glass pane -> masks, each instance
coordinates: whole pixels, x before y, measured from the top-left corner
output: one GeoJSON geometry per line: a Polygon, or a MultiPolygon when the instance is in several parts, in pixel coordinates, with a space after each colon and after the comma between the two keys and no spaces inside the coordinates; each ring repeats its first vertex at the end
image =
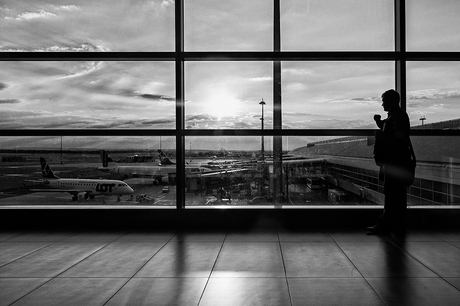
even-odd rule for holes
{"type": "Polygon", "coordinates": [[[223,1],[207,0],[188,0],[184,2],[185,20],[185,50],[190,51],[269,51],[273,50],[273,2],[264,0],[255,0],[251,1],[241,0],[227,0],[223,1]]]}
{"type": "Polygon", "coordinates": [[[459,118],[460,108],[459,100],[460,94],[460,62],[407,62],[407,110],[413,125],[426,125],[427,128],[459,128],[455,120],[459,118]]]}
{"type": "Polygon", "coordinates": [[[162,129],[175,127],[175,101],[174,64],[169,62],[4,62],[0,62],[0,129],[48,129],[61,128],[65,129],[84,128],[149,128],[162,129]]]}
{"type": "Polygon", "coordinates": [[[356,128],[363,129],[376,128],[373,119],[373,114],[383,112],[381,105],[381,94],[388,89],[394,88],[395,80],[394,63],[390,62],[282,62],[282,92],[283,128],[305,129],[309,128],[318,129],[352,129],[356,128]]]}
{"type": "MultiPolygon", "coordinates": [[[[317,136],[315,137],[282,137],[283,155],[280,173],[276,174],[276,166],[273,162],[273,144],[272,137],[264,137],[264,154],[262,154],[261,137],[188,137],[186,141],[190,142],[192,149],[185,155],[189,167],[201,167],[200,171],[186,173],[186,206],[212,206],[216,205],[235,206],[260,205],[282,205],[286,206],[303,205],[384,205],[383,182],[379,180],[379,168],[375,163],[373,156],[373,137],[352,136],[346,137],[333,137],[317,136]]],[[[417,159],[416,178],[414,183],[408,190],[408,205],[460,205],[460,142],[457,137],[423,136],[411,137],[417,159]]]]}
{"type": "MultiPolygon", "coordinates": [[[[460,195],[456,193],[460,186],[460,144],[459,137],[451,136],[419,136],[417,137],[411,137],[411,139],[417,159],[416,177],[418,178],[411,187],[411,191],[408,203],[410,205],[460,205],[460,195]]],[[[456,129],[460,127],[460,120],[458,120],[456,129]]],[[[429,124],[423,128],[432,128],[429,124]]]]}
{"type": "Polygon", "coordinates": [[[440,0],[436,1],[426,0],[406,0],[407,28],[407,49],[411,51],[460,51],[460,23],[457,21],[460,14],[460,2],[456,0],[440,0]]]}
{"type": "Polygon", "coordinates": [[[188,137],[187,141],[194,145],[187,158],[190,162],[205,169],[200,173],[186,175],[186,206],[225,205],[233,206],[256,205],[357,205],[361,204],[372,205],[379,205],[381,188],[378,181],[378,168],[375,164],[372,155],[373,147],[366,137],[349,137],[345,138],[329,137],[282,137],[282,164],[275,164],[273,158],[274,146],[273,137],[188,137]],[[220,146],[224,147],[220,150],[214,149],[220,146]],[[261,146],[264,139],[264,147],[261,146]]]}
{"type": "Polygon", "coordinates": [[[384,51],[394,50],[394,22],[393,1],[369,0],[349,0],[345,1],[329,0],[287,0],[281,2],[281,33],[282,51],[299,51],[304,50],[309,51],[320,50],[343,51],[354,51],[358,50],[367,51],[375,50],[384,51]]]}
{"type": "Polygon", "coordinates": [[[200,167],[199,171],[186,170],[186,206],[215,205],[251,205],[272,204],[268,182],[269,178],[268,167],[268,161],[264,160],[262,156],[268,157],[273,151],[272,137],[224,137],[187,137],[185,142],[190,143],[191,149],[186,154],[187,167],[200,167]],[[264,142],[264,151],[262,151],[262,138],[264,142]]]}
{"type": "Polygon", "coordinates": [[[264,116],[264,128],[273,128],[273,93],[272,76],[273,64],[269,62],[187,62],[185,66],[186,127],[200,129],[261,129],[262,108],[264,116]],[[263,99],[266,105],[259,104],[263,99]]]}
{"type": "Polygon", "coordinates": [[[176,207],[175,179],[176,169],[175,164],[168,164],[166,159],[175,156],[175,144],[174,137],[116,137],[0,137],[1,150],[0,185],[0,205],[129,205],[142,205],[176,207]],[[50,168],[41,168],[42,163],[46,162],[50,168]],[[160,147],[164,155],[160,155],[160,147]]]}
{"type": "Polygon", "coordinates": [[[174,1],[166,0],[125,0],[121,1],[101,0],[95,1],[41,0],[7,0],[0,3],[0,51],[71,51],[75,52],[96,51],[102,52],[147,51],[174,51],[174,1]]]}

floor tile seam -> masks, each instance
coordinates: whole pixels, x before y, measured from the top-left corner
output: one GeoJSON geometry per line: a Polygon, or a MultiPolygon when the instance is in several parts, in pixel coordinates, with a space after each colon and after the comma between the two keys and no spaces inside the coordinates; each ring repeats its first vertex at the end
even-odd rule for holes
{"type": "Polygon", "coordinates": [[[452,242],[458,242],[456,241],[444,241],[450,245],[454,246],[456,248],[460,249],[460,243],[457,245],[456,245],[452,242]]]}
{"type": "MultiPolygon", "coordinates": [[[[445,235],[444,238],[443,238],[442,234],[435,234],[437,233],[433,234],[433,235],[442,241],[447,242],[460,242],[460,238],[453,238],[454,239],[445,238],[445,235]]],[[[460,233],[458,233],[459,237],[460,237],[460,233]]]]}
{"type": "Polygon", "coordinates": [[[446,282],[453,287],[459,291],[460,291],[460,288],[455,286],[455,285],[450,282],[449,279],[457,279],[459,278],[451,277],[446,277],[448,278],[444,278],[445,283],[446,282]]]}
{"type": "Polygon", "coordinates": [[[279,229],[277,226],[276,228],[278,240],[278,243],[280,251],[282,263],[283,264],[284,276],[287,288],[289,299],[291,306],[294,305],[290,287],[289,284],[289,282],[287,276],[287,270],[284,255],[282,247],[282,243],[280,237],[279,229]]]}
{"type": "Polygon", "coordinates": [[[210,277],[202,276],[134,276],[136,277],[132,277],[132,279],[207,279],[210,277]]]}
{"type": "Polygon", "coordinates": [[[107,300],[102,304],[105,305],[119,292],[120,292],[121,289],[125,287],[127,283],[131,281],[132,278],[127,278],[126,282],[125,282],[120,286],[116,292],[109,297],[108,296],[107,300]]]}
{"type": "Polygon", "coordinates": [[[152,255],[140,266],[137,270],[130,278],[132,278],[136,277],[137,274],[151,261],[159,252],[165,248],[165,246],[169,244],[175,236],[174,234],[168,241],[164,242],[162,246],[152,255]]]}
{"type": "Polygon", "coordinates": [[[145,261],[143,265],[141,265],[137,271],[130,277],[127,278],[126,282],[119,287],[107,300],[107,301],[102,304],[105,305],[123,289],[136,275],[137,274],[145,267],[150,260],[164,248],[176,235],[177,234],[175,234],[156,251],[149,259],[145,261]]]}
{"type": "Polygon", "coordinates": [[[356,270],[361,276],[372,290],[379,298],[382,302],[383,304],[387,305],[387,304],[384,299],[369,282],[364,276],[363,274],[358,268],[353,261],[349,257],[341,247],[334,237],[331,235],[332,238],[337,246],[344,255],[351,263],[356,270]]]}
{"type": "MultiPolygon", "coordinates": [[[[418,259],[413,255],[409,252],[399,246],[398,244],[391,240],[387,240],[407,256],[411,258],[437,276],[437,277],[442,278],[443,278],[442,276],[427,265],[425,263],[418,259]]],[[[447,242],[442,242],[441,240],[442,243],[446,243],[447,242]]],[[[438,243],[440,243],[439,242],[435,242],[438,243]]]]}
{"type": "Polygon", "coordinates": [[[57,276],[59,277],[54,277],[54,279],[129,279],[132,277],[128,276],[57,276]]]}
{"type": "Polygon", "coordinates": [[[4,267],[21,259],[33,254],[42,250],[56,243],[55,241],[54,243],[50,243],[40,248],[30,252],[31,253],[28,253],[15,259],[14,260],[2,265],[0,265],[0,269],[4,267]]]}
{"type": "MultiPolygon", "coordinates": [[[[286,279],[286,276],[212,276],[208,278],[211,279],[286,279]]],[[[188,277],[183,277],[186,278],[188,277]]]]}
{"type": "MultiPolygon", "coordinates": [[[[367,277],[366,279],[408,279],[423,279],[427,280],[430,279],[430,280],[434,279],[438,279],[443,281],[449,285],[451,287],[457,290],[458,291],[460,291],[460,288],[458,288],[448,280],[450,278],[448,277],[429,277],[426,276],[422,277],[367,277]]],[[[451,277],[455,279],[457,278],[453,277],[451,277]]]]}
{"type": "Polygon", "coordinates": [[[229,244],[279,244],[279,241],[247,241],[243,240],[241,241],[224,241],[224,243],[229,244]]]}
{"type": "Polygon", "coordinates": [[[308,278],[315,279],[354,279],[363,279],[366,277],[362,276],[325,276],[327,275],[321,276],[289,276],[288,274],[287,278],[290,279],[308,278]]]}
{"type": "Polygon", "coordinates": [[[101,250],[107,247],[110,244],[106,244],[95,250],[89,254],[65,269],[52,277],[53,279],[58,278],[59,278],[59,276],[68,271],[74,267],[87,259],[91,257],[97,253],[101,250]]]}
{"type": "Polygon", "coordinates": [[[14,304],[30,294],[42,287],[51,282],[54,278],[41,278],[44,279],[49,279],[43,283],[22,296],[13,302],[8,305],[14,305],[14,304]]]}
{"type": "MultiPolygon", "coordinates": [[[[397,244],[394,239],[390,239],[389,237],[384,237],[384,240],[380,241],[381,242],[389,243],[396,247],[403,255],[408,257],[412,259],[434,274],[433,278],[442,278],[442,276],[437,273],[432,269],[416,258],[408,252],[406,251],[397,244]]],[[[438,243],[443,241],[429,241],[438,243]]],[[[412,241],[413,242],[421,242],[419,241],[412,241]]],[[[345,253],[344,249],[341,251],[345,253]]],[[[408,242],[412,242],[410,241],[408,241],[408,242]]],[[[363,277],[365,277],[364,274],[363,277]]],[[[341,249],[340,245],[339,246],[341,249]]]]}
{"type": "Polygon", "coordinates": [[[436,276],[396,276],[392,277],[378,276],[367,276],[363,278],[370,279],[443,279],[442,277],[436,276]]]}
{"type": "Polygon", "coordinates": [[[70,233],[72,234],[66,234],[66,236],[61,238],[61,239],[55,241],[56,243],[61,242],[66,239],[75,235],[75,232],[70,233]]]}
{"type": "Polygon", "coordinates": [[[114,239],[107,243],[110,244],[118,240],[119,239],[120,239],[128,233],[126,232],[124,232],[120,234],[120,236],[114,239]]]}
{"type": "MultiPolygon", "coordinates": [[[[150,241],[157,242],[161,242],[166,240],[169,241],[174,238],[178,234],[175,232],[173,233],[166,234],[169,236],[172,236],[170,237],[165,239],[163,238],[154,238],[154,240],[148,240],[150,241]],[[159,240],[156,240],[157,239],[159,240]]],[[[119,240],[127,236],[131,232],[125,232],[125,233],[121,235],[121,236],[117,238],[113,241],[111,243],[115,242],[116,244],[118,239],[119,240]]],[[[143,242],[141,241],[133,241],[133,243],[136,242],[143,242]]],[[[144,239],[153,239],[148,237],[147,237],[144,239]]],[[[141,240],[143,240],[143,238],[138,239],[141,240]]],[[[164,234],[165,236],[167,235],[165,234],[164,234]]],[[[120,243],[122,243],[121,241],[120,243]]],[[[129,241],[128,242],[129,244],[129,241]]]]}
{"type": "Polygon", "coordinates": [[[208,276],[205,284],[198,300],[197,306],[200,305],[201,302],[212,275],[216,266],[218,260],[221,253],[226,240],[228,236],[228,232],[227,232],[221,244],[220,248],[213,265],[208,276]]]}

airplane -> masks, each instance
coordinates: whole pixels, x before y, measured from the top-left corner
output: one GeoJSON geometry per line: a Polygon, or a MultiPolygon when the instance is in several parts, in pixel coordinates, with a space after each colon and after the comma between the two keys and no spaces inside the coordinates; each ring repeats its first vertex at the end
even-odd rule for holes
{"type": "Polygon", "coordinates": [[[158,165],[174,165],[176,164],[172,162],[160,148],[158,151],[160,160],[160,164],[158,165]]]}
{"type": "MultiPolygon", "coordinates": [[[[121,176],[123,179],[136,178],[146,178],[153,179],[153,184],[169,184],[169,176],[176,174],[176,165],[168,159],[164,153],[159,149],[161,165],[137,165],[133,166],[117,165],[108,154],[105,150],[100,150],[102,163],[102,167],[98,167],[97,170],[121,176]]],[[[186,175],[191,175],[195,174],[197,175],[211,171],[211,169],[200,166],[186,166],[185,171],[186,175]]]]}
{"type": "Polygon", "coordinates": [[[117,180],[93,179],[65,178],[61,178],[55,175],[43,156],[40,159],[41,168],[43,179],[38,181],[49,188],[37,189],[30,189],[26,186],[30,191],[37,192],[67,192],[73,195],[72,200],[74,201],[78,199],[78,195],[82,195],[86,199],[90,198],[94,199],[95,196],[100,195],[106,196],[117,195],[119,202],[120,196],[134,193],[133,189],[125,182],[117,180]]]}

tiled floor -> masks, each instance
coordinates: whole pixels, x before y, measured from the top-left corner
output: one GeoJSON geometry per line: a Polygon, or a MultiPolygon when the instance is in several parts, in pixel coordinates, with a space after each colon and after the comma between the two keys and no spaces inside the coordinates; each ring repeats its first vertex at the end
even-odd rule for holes
{"type": "Polygon", "coordinates": [[[366,235],[365,229],[313,230],[293,231],[276,227],[263,227],[245,231],[169,232],[107,232],[0,232],[0,305],[211,305],[215,306],[230,305],[367,305],[460,305],[460,232],[411,230],[405,237],[377,236],[366,235]]]}

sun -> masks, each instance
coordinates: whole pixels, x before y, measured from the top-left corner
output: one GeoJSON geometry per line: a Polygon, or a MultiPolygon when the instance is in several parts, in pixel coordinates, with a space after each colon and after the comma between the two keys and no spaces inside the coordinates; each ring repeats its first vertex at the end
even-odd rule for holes
{"type": "Polygon", "coordinates": [[[213,90],[208,96],[204,108],[209,115],[215,117],[219,120],[221,120],[226,117],[232,117],[238,114],[239,111],[241,111],[241,104],[236,95],[231,93],[227,89],[213,90]]]}

